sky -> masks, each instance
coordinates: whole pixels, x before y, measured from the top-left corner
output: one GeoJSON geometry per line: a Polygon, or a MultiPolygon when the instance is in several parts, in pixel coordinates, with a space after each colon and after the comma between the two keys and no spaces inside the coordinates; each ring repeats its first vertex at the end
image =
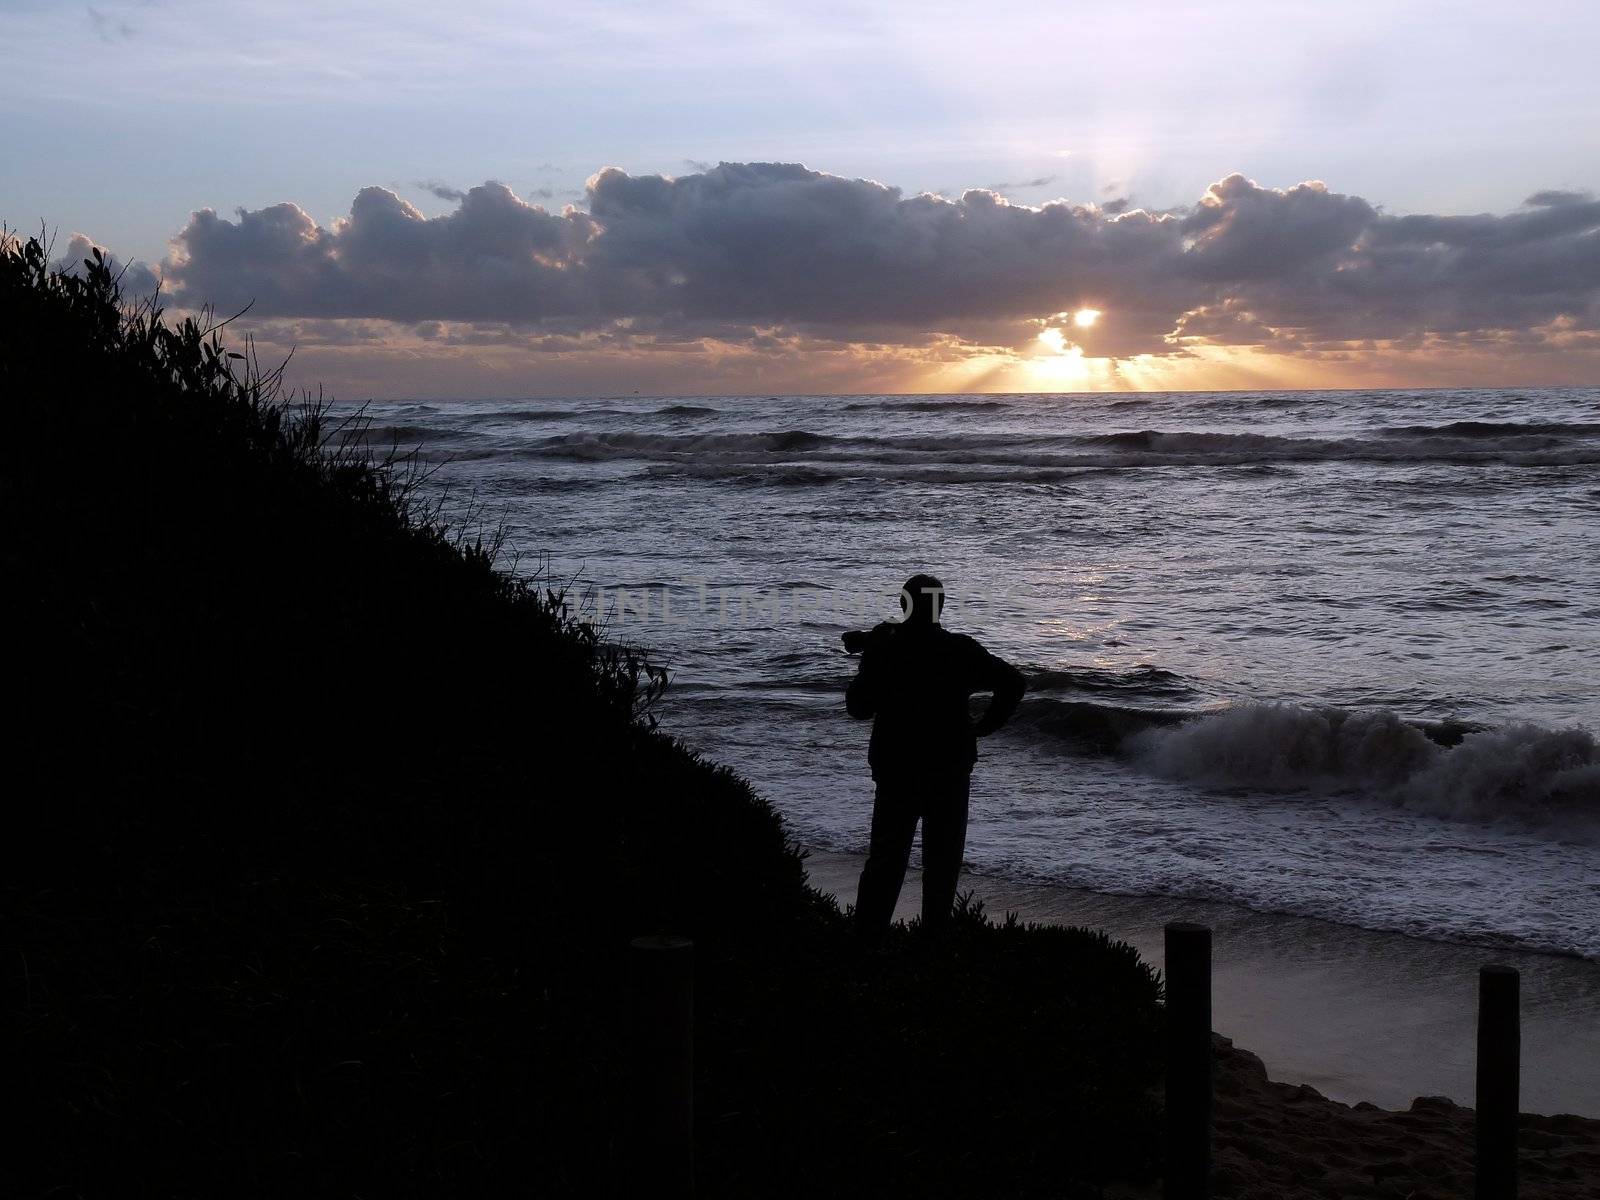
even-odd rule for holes
{"type": "Polygon", "coordinates": [[[1600,384],[1600,7],[1589,0],[1537,4],[1348,2],[731,4],[225,0],[0,0],[0,219],[17,232],[50,231],[64,260],[98,244],[129,265],[130,287],[161,286],[171,309],[238,310],[264,358],[295,352],[292,377],[349,398],[572,394],[1600,384]]]}

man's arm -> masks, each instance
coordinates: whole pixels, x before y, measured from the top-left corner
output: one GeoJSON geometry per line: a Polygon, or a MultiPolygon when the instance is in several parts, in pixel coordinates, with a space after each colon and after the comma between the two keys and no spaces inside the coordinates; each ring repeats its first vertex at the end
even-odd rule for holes
{"type": "Polygon", "coordinates": [[[892,626],[881,624],[868,633],[845,634],[844,638],[847,649],[854,653],[859,649],[862,655],[859,670],[847,688],[846,699],[847,713],[857,719],[870,719],[876,715],[879,689],[878,683],[881,670],[880,653],[874,649],[892,634],[892,626]]]}
{"type": "Polygon", "coordinates": [[[877,699],[871,650],[864,652],[857,673],[848,686],[846,694],[846,710],[851,717],[863,720],[872,718],[876,715],[877,699]]]}
{"type": "Polygon", "coordinates": [[[985,713],[973,726],[975,736],[983,737],[996,731],[1008,721],[1018,706],[1025,692],[1025,677],[1017,669],[998,657],[979,648],[982,660],[979,672],[979,686],[976,690],[993,692],[993,697],[985,713]]]}

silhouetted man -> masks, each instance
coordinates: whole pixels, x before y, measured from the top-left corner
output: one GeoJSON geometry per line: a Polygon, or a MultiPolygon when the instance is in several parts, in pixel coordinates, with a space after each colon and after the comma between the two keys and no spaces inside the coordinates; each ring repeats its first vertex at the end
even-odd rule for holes
{"type": "Polygon", "coordinates": [[[874,720],[868,757],[876,787],[869,854],[860,881],[856,910],[858,929],[870,938],[881,934],[890,924],[903,881],[918,820],[923,821],[923,926],[941,929],[950,920],[963,856],[968,813],[970,775],[977,759],[976,739],[1000,728],[1016,709],[1026,687],[1021,673],[983,648],[974,638],[949,632],[939,623],[944,601],[943,585],[931,575],[916,575],[906,583],[901,596],[902,622],[881,624],[868,633],[845,633],[846,648],[863,652],[860,667],[846,694],[847,711],[853,718],[874,720]],[[980,691],[994,693],[987,710],[977,723],[969,715],[969,696],[980,691]]]}

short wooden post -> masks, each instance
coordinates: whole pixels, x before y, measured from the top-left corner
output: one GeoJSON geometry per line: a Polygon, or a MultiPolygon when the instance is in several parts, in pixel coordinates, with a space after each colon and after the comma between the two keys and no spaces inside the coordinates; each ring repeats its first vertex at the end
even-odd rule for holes
{"type": "Polygon", "coordinates": [[[1167,1065],[1165,1099],[1166,1168],[1164,1178],[1165,1200],[1202,1200],[1209,1195],[1213,1077],[1213,1053],[1211,1037],[1211,930],[1204,925],[1176,921],[1165,926],[1166,1036],[1167,1065]]]}
{"type": "Polygon", "coordinates": [[[693,942],[688,938],[652,935],[633,939],[629,950],[629,1048],[630,1056],[627,1139],[625,1145],[624,1176],[631,1195],[670,1198],[692,1197],[694,1191],[693,1122],[693,942]]]}
{"type": "Polygon", "coordinates": [[[1480,968],[1476,1076],[1476,1152],[1475,1195],[1478,1200],[1514,1200],[1518,1192],[1517,1128],[1520,1103],[1519,1088],[1520,1060],[1519,972],[1509,966],[1494,964],[1480,968]]]}

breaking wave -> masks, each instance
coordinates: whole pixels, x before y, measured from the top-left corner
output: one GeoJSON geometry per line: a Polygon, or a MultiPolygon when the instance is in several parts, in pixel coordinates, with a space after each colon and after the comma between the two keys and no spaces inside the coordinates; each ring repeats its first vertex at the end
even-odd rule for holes
{"type": "Polygon", "coordinates": [[[1176,673],[1149,665],[1141,665],[1125,671],[1089,667],[1072,670],[1037,669],[1026,672],[1030,694],[1042,691],[1078,691],[1090,694],[1112,694],[1143,697],[1188,697],[1197,693],[1192,683],[1176,673]]]}
{"type": "Polygon", "coordinates": [[[1151,729],[1175,726],[1203,712],[1208,701],[1203,687],[1180,675],[1148,664],[1121,670],[1095,667],[1026,670],[1027,694],[1011,725],[1025,735],[1067,751],[1087,750],[1093,753],[1114,753],[1127,740],[1151,729]]]}
{"type": "Polygon", "coordinates": [[[1029,695],[1010,722],[1012,730],[1035,738],[1066,752],[1083,750],[1098,754],[1114,754],[1132,741],[1154,730],[1177,727],[1196,716],[1195,710],[1188,708],[1165,708],[1144,705],[1029,695]]]}
{"type": "Polygon", "coordinates": [[[1442,816],[1457,819],[1579,820],[1600,832],[1600,747],[1591,733],[1580,729],[1548,729],[1524,723],[1496,729],[1431,729],[1406,720],[1391,710],[1352,711],[1277,703],[1248,703],[1162,728],[1151,726],[1133,733],[1123,747],[1135,764],[1157,775],[1204,786],[1279,792],[1363,792],[1442,816]]]}

